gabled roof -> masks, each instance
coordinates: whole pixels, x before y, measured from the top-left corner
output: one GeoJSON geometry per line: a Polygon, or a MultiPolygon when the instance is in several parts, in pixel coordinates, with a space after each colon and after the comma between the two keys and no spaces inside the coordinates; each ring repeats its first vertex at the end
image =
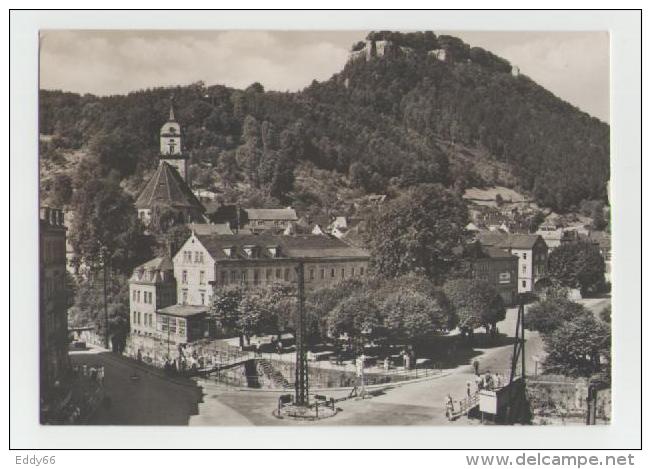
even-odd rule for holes
{"type": "Polygon", "coordinates": [[[149,180],[135,202],[136,208],[151,208],[156,205],[169,206],[175,208],[190,208],[195,209],[203,213],[205,209],[192,192],[186,183],[174,167],[165,162],[161,162],[156,171],[149,180]]]}
{"type": "Polygon", "coordinates": [[[485,246],[492,246],[504,249],[532,249],[538,240],[541,239],[540,235],[534,234],[512,234],[493,231],[481,231],[477,236],[481,244],[485,246]]]}
{"type": "Polygon", "coordinates": [[[262,209],[250,208],[244,209],[247,214],[249,220],[285,220],[294,221],[298,220],[295,209],[289,208],[275,209],[262,209]]]}
{"type": "Polygon", "coordinates": [[[197,235],[197,238],[215,260],[238,259],[249,259],[243,247],[254,246],[258,248],[257,258],[269,258],[273,257],[268,248],[277,246],[278,252],[275,257],[284,258],[368,258],[369,254],[366,250],[350,246],[337,238],[325,235],[314,235],[310,234],[290,236],[264,233],[258,235],[248,234],[222,235],[197,235]],[[232,257],[228,256],[225,251],[228,247],[232,249],[232,257]]]}

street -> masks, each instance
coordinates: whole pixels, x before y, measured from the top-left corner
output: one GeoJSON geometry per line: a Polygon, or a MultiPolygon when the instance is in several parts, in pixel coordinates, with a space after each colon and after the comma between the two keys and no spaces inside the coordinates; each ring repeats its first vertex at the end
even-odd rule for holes
{"type": "MultiPolygon", "coordinates": [[[[225,426],[306,424],[311,425],[422,425],[450,424],[445,417],[445,401],[448,393],[456,400],[463,398],[467,382],[473,380],[472,360],[479,360],[481,372],[490,371],[505,374],[509,371],[513,345],[505,345],[484,349],[474,349],[480,354],[455,368],[444,370],[441,375],[416,382],[398,385],[390,385],[369,399],[348,399],[337,404],[341,410],[335,417],[314,422],[300,422],[278,419],[271,415],[281,391],[242,390],[209,380],[191,380],[177,377],[171,378],[160,372],[107,352],[70,354],[73,364],[105,365],[105,386],[112,403],[110,408],[101,407],[89,422],[92,424],[143,425],[221,425],[225,426]],[[139,379],[131,378],[136,373],[139,379]]],[[[526,331],[525,353],[527,373],[532,375],[536,369],[535,359],[543,356],[542,340],[537,332],[526,331]]],[[[517,317],[517,308],[507,309],[507,317],[497,325],[501,332],[512,338],[517,317]]],[[[606,299],[580,300],[596,314],[610,302],[606,299]]],[[[346,396],[349,390],[339,390],[324,393],[335,398],[346,396]]],[[[475,422],[462,418],[451,424],[466,424],[475,422]]]]}
{"type": "Polygon", "coordinates": [[[108,352],[97,353],[71,353],[70,357],[73,364],[87,364],[91,366],[105,366],[104,392],[111,400],[111,407],[101,406],[89,421],[89,424],[106,425],[188,425],[190,415],[197,414],[197,404],[201,396],[201,390],[193,381],[177,378],[171,380],[158,371],[149,369],[108,352]],[[132,379],[136,374],[138,379],[132,379]]]}

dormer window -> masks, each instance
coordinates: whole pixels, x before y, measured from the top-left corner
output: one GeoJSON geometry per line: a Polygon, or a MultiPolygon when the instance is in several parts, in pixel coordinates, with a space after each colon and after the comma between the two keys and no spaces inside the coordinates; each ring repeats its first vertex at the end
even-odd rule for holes
{"type": "Polygon", "coordinates": [[[256,250],[254,245],[245,245],[243,248],[244,251],[249,258],[251,258],[255,257],[255,252],[256,250]]]}
{"type": "Polygon", "coordinates": [[[233,257],[233,247],[224,247],[223,250],[224,254],[229,258],[233,257]]]}
{"type": "Polygon", "coordinates": [[[271,257],[274,258],[278,257],[279,255],[279,250],[277,246],[270,246],[268,249],[271,257]]]}

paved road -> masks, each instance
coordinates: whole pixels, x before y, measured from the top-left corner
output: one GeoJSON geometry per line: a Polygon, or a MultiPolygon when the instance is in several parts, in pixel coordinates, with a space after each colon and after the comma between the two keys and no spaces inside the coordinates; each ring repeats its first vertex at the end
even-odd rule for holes
{"type": "MultiPolygon", "coordinates": [[[[472,363],[473,358],[463,365],[438,378],[388,388],[380,395],[364,400],[347,400],[337,404],[341,411],[334,417],[316,422],[306,423],[276,419],[271,413],[277,404],[278,393],[255,391],[239,391],[217,383],[201,382],[207,392],[203,402],[199,405],[200,417],[191,417],[190,425],[219,425],[226,424],[216,418],[224,408],[228,409],[229,421],[236,415],[241,416],[240,424],[267,425],[426,425],[449,424],[445,417],[445,399],[449,393],[456,399],[463,398],[466,387],[466,382],[473,379],[472,363]]],[[[511,345],[482,350],[478,358],[482,370],[500,371],[505,372],[509,368],[513,349],[511,345]]],[[[526,366],[529,370],[534,371],[534,361],[533,357],[542,353],[542,341],[537,333],[527,331],[526,354],[526,366]]],[[[517,309],[509,309],[505,320],[498,324],[500,331],[512,337],[515,328],[517,309]]],[[[476,422],[465,419],[461,419],[453,424],[475,424],[476,422]]]]}
{"type": "MultiPolygon", "coordinates": [[[[113,402],[111,409],[101,409],[90,423],[98,424],[185,425],[226,425],[230,426],[255,425],[416,425],[449,424],[444,416],[446,395],[450,394],[456,399],[463,398],[467,381],[472,379],[472,358],[442,377],[386,389],[381,395],[362,400],[348,400],[340,403],[341,412],[332,418],[313,423],[303,423],[277,419],[271,414],[277,403],[278,392],[243,391],[209,381],[199,381],[200,387],[193,381],[181,379],[171,381],[160,373],[147,371],[127,360],[105,353],[101,354],[74,354],[72,362],[101,363],[105,365],[107,391],[113,402]],[[135,382],[129,378],[136,369],[141,379],[135,382]]],[[[481,354],[477,356],[482,370],[506,371],[510,365],[512,346],[508,345],[487,349],[477,349],[481,354]]],[[[526,366],[529,374],[535,370],[535,357],[543,358],[542,340],[536,332],[526,331],[526,366]]],[[[505,320],[498,324],[500,332],[513,336],[518,310],[509,309],[505,320]]],[[[581,300],[587,307],[597,313],[610,302],[609,298],[581,300]]],[[[460,418],[454,425],[472,424],[476,422],[460,418]]]]}
{"type": "Polygon", "coordinates": [[[100,407],[90,420],[89,424],[112,425],[188,425],[190,416],[198,412],[197,405],[201,398],[201,389],[192,380],[180,379],[169,380],[161,373],[150,370],[131,361],[108,352],[99,353],[74,353],[70,355],[73,364],[86,364],[95,366],[104,365],[105,369],[104,385],[106,394],[111,400],[110,408],[100,407]],[[140,379],[135,380],[130,377],[136,373],[140,379]]]}

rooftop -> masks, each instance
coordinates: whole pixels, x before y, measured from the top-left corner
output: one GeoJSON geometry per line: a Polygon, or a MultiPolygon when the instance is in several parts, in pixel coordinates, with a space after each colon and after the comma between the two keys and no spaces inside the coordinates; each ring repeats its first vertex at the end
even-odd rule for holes
{"type": "Polygon", "coordinates": [[[230,258],[250,259],[244,251],[244,247],[254,246],[260,248],[256,258],[347,258],[368,257],[369,253],[363,249],[353,247],[334,237],[326,235],[314,235],[310,234],[289,236],[264,233],[259,235],[249,234],[221,235],[197,235],[197,237],[215,260],[229,259],[224,250],[233,248],[233,254],[230,258]],[[278,256],[273,256],[269,248],[278,247],[278,256]]]}
{"type": "Polygon", "coordinates": [[[177,304],[162,308],[157,310],[157,313],[165,315],[180,317],[185,317],[185,318],[207,313],[209,309],[209,306],[205,306],[185,305],[177,304]]]}
{"type": "Polygon", "coordinates": [[[259,209],[255,208],[250,208],[244,209],[247,214],[249,220],[285,220],[296,221],[298,218],[294,209],[287,207],[288,208],[270,209],[263,208],[259,209]]]}
{"type": "Polygon", "coordinates": [[[538,234],[512,234],[495,231],[483,231],[478,234],[478,238],[482,245],[487,246],[492,246],[505,249],[532,249],[538,239],[542,239],[538,234]]]}
{"type": "Polygon", "coordinates": [[[176,208],[193,208],[203,213],[205,209],[189,188],[187,184],[179,174],[175,168],[165,162],[161,162],[155,172],[149,180],[135,202],[136,208],[151,208],[156,205],[166,205],[176,208]]]}

